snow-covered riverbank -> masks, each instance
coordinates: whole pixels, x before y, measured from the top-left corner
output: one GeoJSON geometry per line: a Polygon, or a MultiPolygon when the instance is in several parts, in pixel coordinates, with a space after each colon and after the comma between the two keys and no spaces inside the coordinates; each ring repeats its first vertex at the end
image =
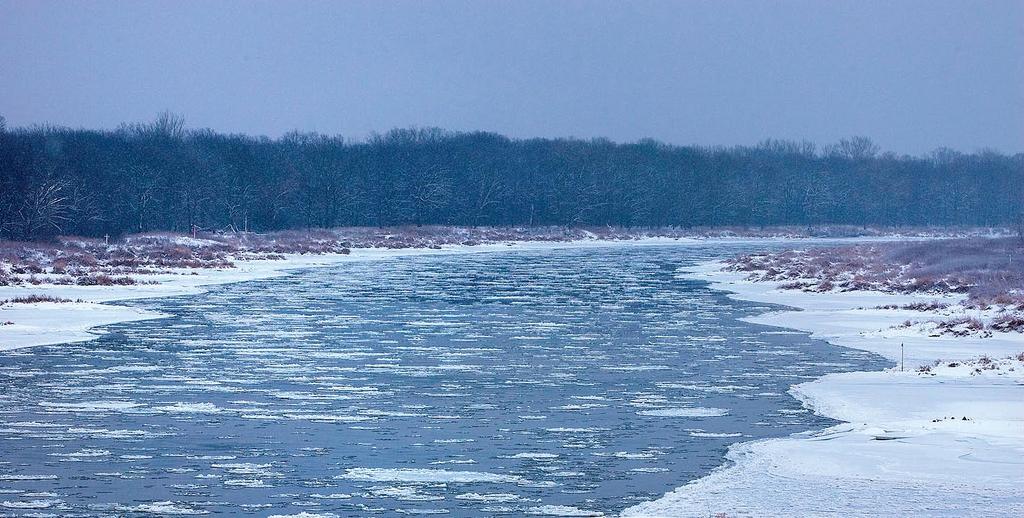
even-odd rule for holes
{"type": "Polygon", "coordinates": [[[819,414],[846,422],[823,431],[792,437],[738,444],[729,449],[730,465],[656,500],[625,510],[625,516],[899,516],[1019,516],[1024,514],[1024,427],[1024,364],[1018,359],[1002,359],[994,369],[976,361],[980,357],[1003,358],[1024,352],[1024,334],[1003,332],[992,337],[932,337],[915,330],[892,328],[918,312],[872,308],[935,300],[935,295],[899,295],[875,292],[817,293],[778,289],[778,283],[745,281],[746,274],[721,271],[722,264],[711,263],[692,270],[687,276],[710,281],[716,289],[730,291],[736,299],[789,306],[803,310],[774,311],[748,319],[756,323],[802,330],[833,344],[875,352],[897,363],[888,371],[835,374],[792,387],[791,393],[819,414]],[[917,372],[917,367],[939,361],[944,361],[927,373],[917,372]],[[899,369],[902,348],[906,370],[899,369]]]}

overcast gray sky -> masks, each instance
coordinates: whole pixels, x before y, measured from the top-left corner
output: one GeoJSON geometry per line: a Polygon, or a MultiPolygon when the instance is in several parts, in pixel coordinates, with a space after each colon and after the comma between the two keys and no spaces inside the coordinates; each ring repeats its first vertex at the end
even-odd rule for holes
{"type": "Polygon", "coordinates": [[[466,2],[288,2],[179,1],[67,2],[0,0],[0,112],[12,126],[44,123],[113,129],[121,122],[148,120],[164,108],[184,115],[191,127],[276,136],[294,128],[359,138],[394,127],[435,126],[458,130],[490,130],[514,136],[602,136],[623,142],[648,137],[679,144],[752,144],[769,137],[831,142],[850,135],[868,135],[886,149],[918,155],[942,145],[968,151],[988,146],[1006,152],[1024,152],[1024,1],[709,1],[637,2],[484,1],[466,2]]]}

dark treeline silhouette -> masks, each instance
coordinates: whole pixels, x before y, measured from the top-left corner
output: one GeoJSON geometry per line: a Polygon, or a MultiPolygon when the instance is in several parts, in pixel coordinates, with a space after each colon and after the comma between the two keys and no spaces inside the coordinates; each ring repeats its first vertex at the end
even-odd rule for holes
{"type": "Polygon", "coordinates": [[[100,236],[158,230],[185,231],[191,229],[268,231],[288,228],[422,224],[485,225],[748,226],[840,224],[893,226],[924,225],[1010,225],[1020,221],[1024,180],[1024,156],[986,151],[970,154],[941,149],[924,158],[883,153],[867,138],[854,138],[819,149],[812,144],[770,140],[753,147],[708,147],[674,146],[648,140],[620,145],[606,140],[546,139],[511,139],[491,133],[455,133],[434,129],[399,129],[355,143],[336,137],[294,133],[275,140],[186,129],[181,118],[165,113],[152,123],[126,125],[112,132],[49,127],[5,128],[0,120],[0,238],[43,239],[60,234],[100,236]]]}

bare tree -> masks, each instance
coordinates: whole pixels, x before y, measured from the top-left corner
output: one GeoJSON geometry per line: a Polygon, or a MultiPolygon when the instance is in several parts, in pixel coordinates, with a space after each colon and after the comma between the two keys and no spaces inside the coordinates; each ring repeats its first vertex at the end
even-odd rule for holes
{"type": "Polygon", "coordinates": [[[414,219],[417,224],[421,224],[426,212],[442,207],[450,201],[451,195],[451,188],[446,178],[450,177],[450,172],[434,165],[425,167],[411,174],[409,179],[412,184],[411,195],[414,206],[414,219]]]}
{"type": "Polygon", "coordinates": [[[164,111],[157,114],[156,118],[152,122],[146,123],[141,123],[121,124],[119,131],[138,137],[158,137],[170,139],[182,139],[185,135],[185,120],[183,116],[168,111],[164,111]]]}
{"type": "Polygon", "coordinates": [[[30,190],[18,212],[22,230],[23,237],[27,239],[38,239],[59,234],[70,220],[73,209],[73,201],[70,183],[66,178],[52,177],[44,180],[30,190]]]}
{"type": "Polygon", "coordinates": [[[875,144],[872,140],[866,137],[859,136],[848,139],[841,139],[839,143],[832,148],[832,152],[846,158],[853,160],[864,160],[872,158],[876,156],[880,150],[879,146],[875,144]]]}
{"type": "Polygon", "coordinates": [[[138,166],[131,166],[120,171],[120,186],[119,201],[126,210],[126,220],[130,222],[132,230],[139,232],[145,232],[153,219],[152,213],[163,198],[163,190],[157,180],[157,172],[145,165],[138,166]]]}
{"type": "Polygon", "coordinates": [[[179,139],[183,137],[185,133],[185,120],[183,116],[166,111],[158,114],[156,119],[151,123],[150,128],[154,133],[165,136],[169,138],[179,139]]]}
{"type": "Polygon", "coordinates": [[[486,212],[492,207],[498,205],[505,193],[506,187],[500,176],[493,172],[489,173],[484,173],[479,176],[479,182],[477,186],[474,206],[475,212],[474,224],[476,224],[486,217],[486,212]]]}

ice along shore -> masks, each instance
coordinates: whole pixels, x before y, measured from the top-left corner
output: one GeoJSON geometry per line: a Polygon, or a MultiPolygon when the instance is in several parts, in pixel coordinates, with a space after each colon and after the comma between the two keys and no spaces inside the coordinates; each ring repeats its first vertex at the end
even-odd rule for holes
{"type": "Polygon", "coordinates": [[[825,430],[790,437],[735,444],[727,453],[729,464],[660,498],[625,510],[623,516],[970,516],[1022,516],[1024,508],[1024,380],[1024,364],[1018,355],[1024,350],[1024,334],[1001,333],[989,338],[936,336],[898,327],[912,312],[877,308],[936,299],[935,295],[903,295],[878,292],[814,293],[779,289],[779,283],[747,281],[745,273],[724,271],[721,263],[706,263],[684,274],[690,278],[704,280],[736,299],[791,307],[746,319],[750,322],[805,331],[832,344],[875,352],[893,361],[895,366],[884,371],[832,374],[791,388],[791,393],[814,412],[844,422],[825,430]],[[934,366],[927,372],[917,372],[920,365],[934,366]],[[901,349],[905,368],[900,370],[901,349]]]}

